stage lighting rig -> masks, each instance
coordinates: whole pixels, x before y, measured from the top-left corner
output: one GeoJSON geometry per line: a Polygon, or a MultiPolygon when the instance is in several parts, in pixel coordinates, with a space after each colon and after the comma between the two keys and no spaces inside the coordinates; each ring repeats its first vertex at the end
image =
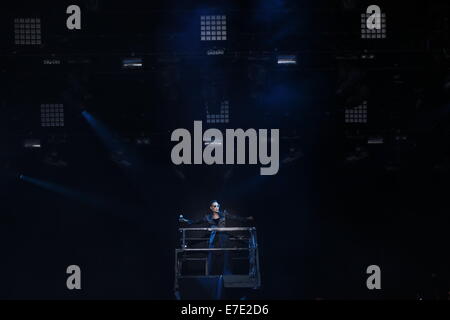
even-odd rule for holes
{"type": "Polygon", "coordinates": [[[227,40],[227,20],[225,15],[202,15],[200,18],[200,41],[223,41],[227,40]]]}
{"type": "Polygon", "coordinates": [[[277,58],[277,64],[280,65],[296,65],[297,63],[297,59],[296,55],[278,55],[277,58]]]}
{"type": "Polygon", "coordinates": [[[122,61],[122,68],[125,69],[139,69],[143,67],[144,66],[143,59],[141,58],[131,57],[133,58],[124,58],[122,61]]]}
{"type": "Polygon", "coordinates": [[[40,18],[15,18],[14,21],[15,45],[42,45],[41,30],[41,22],[40,18]]]}
{"type": "Polygon", "coordinates": [[[64,105],[62,104],[41,104],[41,126],[44,127],[64,127],[64,105]]]}
{"type": "Polygon", "coordinates": [[[32,138],[28,138],[23,141],[23,147],[27,149],[32,149],[41,148],[41,141],[40,139],[32,138]]]}

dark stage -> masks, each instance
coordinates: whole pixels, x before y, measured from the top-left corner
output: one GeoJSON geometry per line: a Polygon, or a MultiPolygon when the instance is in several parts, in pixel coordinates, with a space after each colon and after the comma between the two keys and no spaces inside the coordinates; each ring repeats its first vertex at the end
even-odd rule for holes
{"type": "Polygon", "coordinates": [[[180,247],[180,229],[191,226],[180,218],[204,219],[198,227],[212,226],[229,214],[226,227],[256,228],[258,255],[248,256],[258,262],[259,288],[224,289],[228,299],[267,300],[392,300],[449,300],[450,292],[449,219],[450,143],[450,4],[446,1],[420,1],[404,3],[396,1],[228,1],[119,1],[83,0],[75,1],[3,1],[0,6],[0,144],[1,193],[0,210],[0,299],[116,299],[175,300],[174,251],[180,247]],[[369,29],[364,14],[371,3],[380,7],[380,28],[369,29]],[[75,273],[81,274],[81,287],[70,287],[75,273]],[[371,278],[368,266],[376,266],[381,278],[371,278]],[[213,198],[221,205],[214,214],[213,198]]]}

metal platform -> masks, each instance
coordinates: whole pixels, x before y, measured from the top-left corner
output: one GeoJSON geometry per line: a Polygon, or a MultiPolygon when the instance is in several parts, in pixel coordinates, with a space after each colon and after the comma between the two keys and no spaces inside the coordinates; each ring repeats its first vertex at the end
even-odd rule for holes
{"type": "Polygon", "coordinates": [[[205,282],[220,276],[220,284],[225,288],[245,288],[258,289],[261,285],[258,247],[255,227],[231,227],[229,228],[180,228],[180,247],[175,249],[175,278],[174,291],[177,298],[179,298],[180,292],[180,283],[188,283],[191,281],[205,282]],[[208,266],[208,253],[220,253],[228,252],[232,256],[230,260],[233,273],[224,275],[214,275],[210,274],[210,266],[208,266]],[[208,244],[211,232],[224,232],[228,234],[229,238],[230,247],[224,248],[209,248],[208,244]],[[241,267],[240,273],[235,271],[240,263],[241,267]],[[187,265],[195,266],[187,269],[187,265]],[[242,264],[246,266],[243,269],[242,264]]]}

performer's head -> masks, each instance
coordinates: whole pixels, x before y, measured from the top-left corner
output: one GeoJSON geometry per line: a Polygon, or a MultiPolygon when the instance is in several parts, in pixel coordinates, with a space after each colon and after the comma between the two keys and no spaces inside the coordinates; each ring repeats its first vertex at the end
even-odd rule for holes
{"type": "Polygon", "coordinates": [[[210,210],[214,213],[218,213],[220,209],[220,203],[219,205],[218,201],[214,200],[210,202],[210,210]]]}

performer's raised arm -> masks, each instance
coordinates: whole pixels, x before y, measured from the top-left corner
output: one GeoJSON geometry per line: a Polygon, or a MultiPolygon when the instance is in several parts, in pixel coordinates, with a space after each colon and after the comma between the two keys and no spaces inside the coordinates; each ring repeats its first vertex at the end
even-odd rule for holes
{"type": "Polygon", "coordinates": [[[197,224],[199,224],[205,222],[205,217],[198,219],[187,219],[182,215],[180,215],[179,218],[179,222],[186,223],[190,225],[197,224]]]}

